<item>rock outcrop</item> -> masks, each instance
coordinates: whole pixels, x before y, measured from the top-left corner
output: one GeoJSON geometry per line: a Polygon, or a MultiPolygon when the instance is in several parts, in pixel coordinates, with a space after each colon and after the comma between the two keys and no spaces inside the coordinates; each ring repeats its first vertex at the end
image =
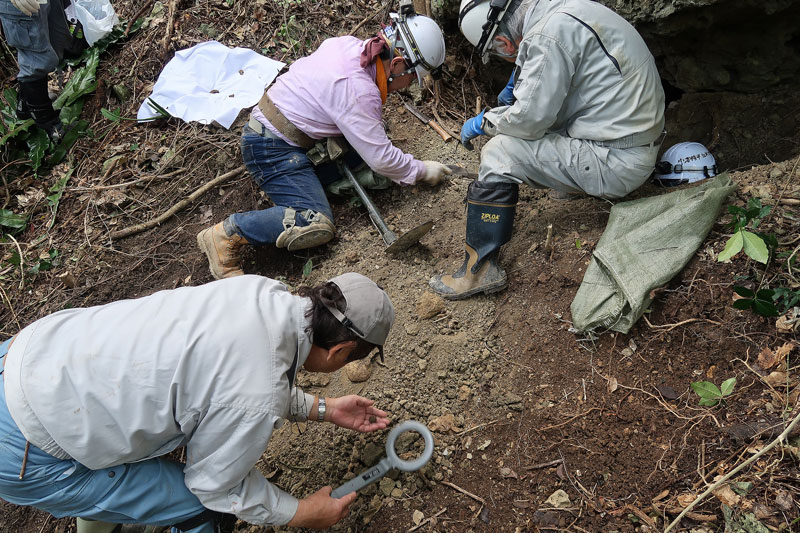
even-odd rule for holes
{"type": "MultiPolygon", "coordinates": [[[[719,91],[754,92],[783,83],[800,81],[800,4],[799,0],[602,0],[604,4],[617,12],[635,25],[647,42],[657,60],[662,77],[674,87],[685,92],[719,91]]],[[[460,0],[430,0],[433,14],[443,20],[455,22],[460,0]]]]}

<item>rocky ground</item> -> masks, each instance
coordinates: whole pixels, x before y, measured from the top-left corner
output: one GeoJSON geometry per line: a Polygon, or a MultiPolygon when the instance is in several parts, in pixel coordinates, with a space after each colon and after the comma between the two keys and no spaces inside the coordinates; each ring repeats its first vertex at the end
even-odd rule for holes
{"type": "MultiPolygon", "coordinates": [[[[309,392],[331,396],[356,393],[372,398],[396,420],[419,419],[435,432],[434,460],[418,474],[391,474],[364,492],[336,531],[659,531],[709,485],[769,444],[797,411],[797,330],[777,330],[776,320],[732,308],[734,284],[752,285],[764,271],[741,254],[728,264],[715,261],[730,234],[722,214],[703,246],[680,274],[658,293],[648,313],[627,335],[605,333],[593,340],[571,333],[569,308],[608,217],[610,202],[588,198],[565,203],[548,198],[545,191],[522,189],[513,238],[501,255],[511,281],[508,291],[461,302],[444,302],[426,291],[430,275],[454,269],[462,257],[466,178],[454,177],[440,187],[396,187],[371,194],[388,224],[398,233],[431,219],[435,226],[419,245],[398,256],[388,256],[364,209],[347,197],[334,202],[337,239],[323,248],[292,253],[268,247],[247,253],[244,271],[280,279],[292,287],[316,283],[346,271],[363,272],[386,289],[395,304],[398,319],[386,347],[387,360],[355,364],[333,375],[300,374],[297,382],[309,392]],[[717,383],[737,377],[735,392],[716,408],[701,407],[690,383],[705,380],[717,383]],[[552,247],[545,246],[548,225],[553,227],[552,247]]],[[[75,167],[52,227],[44,193],[68,168],[62,165],[39,177],[22,173],[8,187],[8,208],[32,214],[29,227],[15,237],[29,265],[57,250],[58,262],[50,269],[20,277],[19,268],[9,262],[13,244],[4,245],[0,273],[3,337],[39,317],[67,306],[86,306],[212,280],[203,254],[196,248],[195,233],[233,212],[253,209],[267,202],[245,174],[212,190],[155,229],[112,242],[108,232],[156,217],[210,179],[240,166],[237,133],[244,115],[230,131],[170,121],[143,126],[127,122],[110,127],[98,110],[114,105],[130,116],[162,67],[158,38],[165,25],[164,17],[103,57],[100,77],[106,87],[125,82],[136,98],[119,104],[103,87],[83,111],[103,138],[80,140],[68,165],[75,167]]],[[[797,93],[790,90],[757,97],[765,112],[753,110],[754,97],[708,95],[673,104],[668,127],[680,141],[696,130],[718,144],[721,165],[739,185],[730,203],[741,206],[754,196],[775,207],[760,229],[776,235],[784,251],[797,251],[800,210],[791,200],[800,198],[797,127],[772,128],[755,118],[775,115],[787,122],[797,109],[797,93]]],[[[766,454],[694,509],[682,525],[684,531],[761,531],[797,528],[800,487],[797,481],[800,442],[793,438],[766,454]]],[[[382,457],[386,432],[363,435],[322,424],[286,425],[276,433],[258,466],[273,483],[298,496],[347,480],[382,457]]],[[[396,145],[422,159],[435,159],[477,170],[478,154],[446,142],[403,110],[402,101],[416,101],[426,112],[438,114],[444,126],[456,131],[479,95],[488,103],[493,89],[480,86],[469,56],[454,38],[449,64],[459,77],[445,79],[438,97],[430,92],[392,96],[386,106],[387,128],[396,145]]],[[[272,57],[303,55],[324,35],[295,34],[299,49],[281,53],[285,35],[253,32],[252,12],[210,4],[183,10],[175,25],[175,49],[208,39],[202,27],[215,27],[223,43],[266,50],[272,57]]],[[[0,531],[72,533],[74,521],[0,502],[0,531]]],[[[349,29],[381,8],[375,3],[346,8],[334,3],[306,14],[308,24],[328,16],[328,25],[349,29]]],[[[771,283],[790,283],[797,270],[785,272],[786,256],[767,271],[771,283]]],[[[277,15],[264,9],[256,23],[271,28],[296,8],[290,6],[277,15]]],[[[401,456],[414,456],[422,442],[404,436],[397,447],[401,456]]],[[[254,533],[273,530],[240,523],[236,531],[254,533]]],[[[649,184],[632,197],[665,193],[649,184]]]]}

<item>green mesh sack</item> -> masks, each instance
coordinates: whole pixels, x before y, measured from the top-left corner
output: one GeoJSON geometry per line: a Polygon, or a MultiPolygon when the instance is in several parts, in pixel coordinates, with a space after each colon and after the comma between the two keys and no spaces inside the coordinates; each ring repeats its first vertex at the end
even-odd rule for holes
{"type": "Polygon", "coordinates": [[[571,305],[573,327],[580,332],[609,329],[626,334],[651,303],[650,293],[653,289],[663,286],[685,266],[705,239],[713,225],[726,198],[736,187],[726,172],[711,180],[705,180],[698,186],[653,197],[618,203],[612,208],[606,229],[598,243],[581,285],[571,305]]]}

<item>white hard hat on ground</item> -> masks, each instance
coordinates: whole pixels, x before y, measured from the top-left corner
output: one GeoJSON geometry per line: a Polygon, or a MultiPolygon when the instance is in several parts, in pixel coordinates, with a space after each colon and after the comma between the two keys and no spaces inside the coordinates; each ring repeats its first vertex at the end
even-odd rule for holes
{"type": "Polygon", "coordinates": [[[445,60],[445,42],[441,29],[435,21],[425,16],[413,14],[409,15],[390,13],[392,24],[386,27],[383,31],[392,49],[393,55],[395,49],[400,49],[404,57],[411,65],[409,71],[415,71],[422,86],[424,76],[431,74],[435,79],[439,79],[441,75],[441,67],[445,60]]]}
{"type": "Polygon", "coordinates": [[[684,142],[673,145],[665,151],[660,161],[656,162],[654,180],[664,186],[672,186],[684,183],[692,183],[717,175],[717,167],[715,158],[705,146],[696,142],[684,142]]]}
{"type": "Polygon", "coordinates": [[[478,48],[478,52],[484,62],[488,62],[488,54],[499,25],[508,9],[514,4],[513,0],[461,0],[458,27],[470,43],[478,48]]]}

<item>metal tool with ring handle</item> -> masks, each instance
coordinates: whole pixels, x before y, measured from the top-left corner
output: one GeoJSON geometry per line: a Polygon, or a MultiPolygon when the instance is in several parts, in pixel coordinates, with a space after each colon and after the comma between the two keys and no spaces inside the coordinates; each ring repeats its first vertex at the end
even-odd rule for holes
{"type": "Polygon", "coordinates": [[[419,422],[410,420],[402,423],[390,431],[386,445],[386,456],[379,461],[377,465],[366,470],[348,482],[332,491],[331,496],[335,498],[340,498],[352,492],[358,491],[381,478],[394,468],[406,472],[417,471],[427,464],[433,455],[433,436],[426,426],[419,422]],[[408,431],[417,432],[423,437],[425,445],[423,452],[417,459],[406,461],[400,459],[397,455],[395,448],[395,443],[399,435],[408,431]]]}

